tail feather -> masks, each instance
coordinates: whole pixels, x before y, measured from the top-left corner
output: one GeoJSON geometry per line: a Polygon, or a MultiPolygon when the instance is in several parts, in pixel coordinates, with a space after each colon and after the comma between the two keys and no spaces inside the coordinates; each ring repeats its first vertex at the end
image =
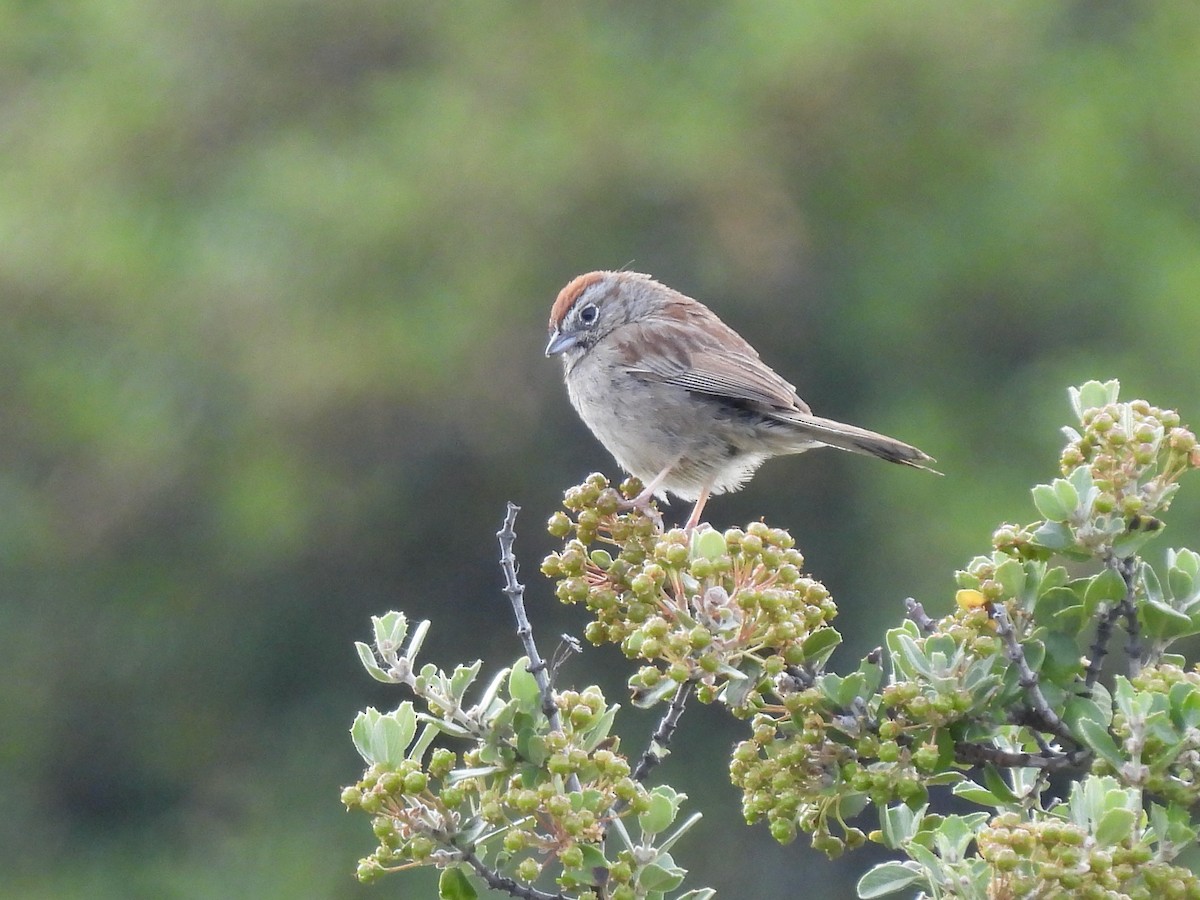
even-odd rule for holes
{"type": "Polygon", "coordinates": [[[801,435],[826,445],[853,452],[876,457],[887,461],[941,474],[926,463],[936,463],[935,459],[917,448],[890,437],[855,426],[812,415],[793,414],[778,417],[793,427],[801,435]]]}

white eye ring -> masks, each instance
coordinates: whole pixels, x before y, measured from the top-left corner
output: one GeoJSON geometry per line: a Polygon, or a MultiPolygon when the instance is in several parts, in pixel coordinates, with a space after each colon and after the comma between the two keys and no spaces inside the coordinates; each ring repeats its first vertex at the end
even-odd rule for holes
{"type": "Polygon", "coordinates": [[[598,316],[598,310],[595,304],[589,302],[580,308],[578,316],[581,323],[585,326],[590,326],[594,324],[598,316]]]}

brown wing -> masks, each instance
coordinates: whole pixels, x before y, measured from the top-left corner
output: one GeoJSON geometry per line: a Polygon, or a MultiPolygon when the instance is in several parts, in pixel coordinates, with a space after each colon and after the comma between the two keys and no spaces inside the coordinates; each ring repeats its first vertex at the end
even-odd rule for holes
{"type": "Polygon", "coordinates": [[[620,346],[629,370],[642,377],[655,379],[698,393],[761,404],[768,411],[810,412],[808,406],[796,395],[794,387],[765,365],[751,346],[705,307],[698,304],[693,307],[669,307],[660,314],[626,326],[632,333],[621,336],[620,346]],[[653,348],[654,352],[634,353],[634,347],[653,348]]]}

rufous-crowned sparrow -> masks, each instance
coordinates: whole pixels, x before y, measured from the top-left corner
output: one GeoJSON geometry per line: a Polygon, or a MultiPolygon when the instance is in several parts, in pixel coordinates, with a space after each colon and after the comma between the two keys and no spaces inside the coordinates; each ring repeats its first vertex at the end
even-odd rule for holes
{"type": "Polygon", "coordinates": [[[827,445],[923,469],[935,460],[917,448],[881,434],[813,415],[793,386],[764,364],[751,346],[703,304],[642,274],[626,271],[595,271],[575,278],[560,291],[550,313],[547,356],[562,355],[569,398],[581,418],[623,469],[639,478],[646,488],[632,503],[643,507],[651,497],[667,493],[696,502],[686,527],[695,528],[708,496],[738,489],[766,459],[827,445]]]}

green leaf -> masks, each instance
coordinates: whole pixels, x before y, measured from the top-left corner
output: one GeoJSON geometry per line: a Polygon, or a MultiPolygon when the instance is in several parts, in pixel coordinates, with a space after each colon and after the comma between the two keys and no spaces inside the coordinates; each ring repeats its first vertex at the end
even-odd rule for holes
{"type": "Polygon", "coordinates": [[[1169,698],[1173,719],[1181,728],[1193,728],[1200,725],[1200,692],[1188,682],[1184,681],[1174,684],[1169,693],[1169,698]]]}
{"type": "Polygon", "coordinates": [[[379,617],[371,617],[376,646],[383,650],[391,648],[398,648],[402,645],[407,633],[408,626],[407,618],[403,612],[390,611],[379,617]]]}
{"type": "Polygon", "coordinates": [[[394,712],[380,717],[376,723],[372,736],[372,747],[377,762],[394,768],[399,767],[406,758],[407,750],[415,735],[417,723],[413,704],[408,700],[399,705],[394,712]]]}
{"type": "Polygon", "coordinates": [[[915,810],[904,804],[887,807],[880,810],[880,821],[883,844],[890,849],[901,849],[911,840],[918,830],[924,816],[925,808],[915,810]]]}
{"type": "Polygon", "coordinates": [[[1067,698],[1063,715],[1064,720],[1073,733],[1079,734],[1078,727],[1079,722],[1086,719],[1094,722],[1106,729],[1111,720],[1112,716],[1111,702],[1103,705],[1094,698],[1075,695],[1067,698]]]}
{"type": "Polygon", "coordinates": [[[1156,572],[1152,567],[1143,563],[1138,569],[1137,576],[1146,597],[1151,600],[1161,602],[1166,599],[1156,572]]]}
{"type": "Polygon", "coordinates": [[[549,756],[543,736],[534,729],[532,722],[532,717],[527,714],[522,714],[513,721],[516,731],[516,741],[517,751],[521,757],[536,766],[541,766],[549,756]]]}
{"type": "Polygon", "coordinates": [[[440,732],[440,730],[435,723],[426,723],[415,743],[409,748],[408,757],[419,762],[423,759],[425,753],[434,740],[440,732]]]}
{"type": "Polygon", "coordinates": [[[1132,810],[1126,807],[1121,806],[1107,809],[1101,817],[1095,832],[1095,837],[1098,843],[1105,846],[1116,844],[1129,837],[1133,828],[1137,821],[1137,814],[1132,810]]]}
{"type": "Polygon", "coordinates": [[[1194,580],[1200,575],[1200,554],[1186,548],[1168,550],[1166,557],[1168,568],[1176,568],[1194,580]]]}
{"type": "Polygon", "coordinates": [[[1040,671],[1043,677],[1064,686],[1069,685],[1082,670],[1082,662],[1078,644],[1074,638],[1065,633],[1052,631],[1045,634],[1043,640],[1046,651],[1046,656],[1040,671]]]}
{"type": "Polygon", "coordinates": [[[1019,599],[1024,591],[1026,576],[1024,565],[1018,559],[1009,559],[996,568],[993,577],[1001,586],[1007,596],[1019,599]]]}
{"type": "Polygon", "coordinates": [[[832,627],[822,627],[813,632],[805,638],[801,644],[801,650],[804,662],[820,666],[824,664],[842,640],[842,636],[832,627]]]}
{"type": "Polygon", "coordinates": [[[1167,580],[1171,595],[1176,601],[1186,601],[1192,593],[1194,586],[1194,577],[1182,569],[1176,566],[1169,566],[1167,580]]]}
{"type": "Polygon", "coordinates": [[[652,863],[644,867],[638,874],[636,882],[643,890],[663,892],[672,890],[681,884],[686,873],[683,869],[676,865],[669,854],[663,853],[652,863]]]}
{"type": "Polygon", "coordinates": [[[661,785],[656,787],[650,792],[648,807],[638,815],[638,821],[643,834],[656,834],[663,831],[673,823],[683,800],[687,798],[685,794],[678,793],[668,785],[661,785]]]}
{"type": "Polygon", "coordinates": [[[1042,641],[1030,638],[1026,638],[1021,644],[1027,662],[1030,669],[1035,673],[1039,673],[1046,653],[1045,646],[1042,641]]]}
{"type": "Polygon", "coordinates": [[[1140,616],[1147,636],[1158,639],[1171,640],[1197,633],[1197,628],[1190,617],[1176,610],[1164,602],[1147,598],[1139,607],[1140,616]]]}
{"type": "Polygon", "coordinates": [[[728,548],[723,534],[711,529],[706,529],[702,531],[693,532],[691,547],[691,559],[704,558],[715,561],[728,553],[728,548]]]}
{"type": "Polygon", "coordinates": [[[1082,499],[1090,497],[1094,490],[1094,486],[1093,479],[1090,467],[1086,465],[1080,465],[1066,476],[1068,481],[1075,489],[1078,497],[1082,499]]]}
{"type": "Polygon", "coordinates": [[[395,769],[406,759],[406,751],[415,733],[416,727],[416,716],[412,703],[406,700],[392,713],[384,715],[372,707],[358,714],[350,730],[353,741],[360,754],[369,763],[395,769]]]}
{"type": "Polygon", "coordinates": [[[1113,380],[1103,383],[1093,380],[1087,382],[1079,387],[1068,389],[1072,405],[1078,415],[1082,418],[1083,413],[1090,409],[1100,408],[1117,401],[1119,393],[1119,381],[1113,380]]]}
{"type": "Polygon", "coordinates": [[[371,741],[371,737],[374,725],[381,715],[375,707],[369,707],[365,710],[358,713],[350,729],[352,740],[359,753],[368,764],[373,764],[377,761],[374,757],[371,741]]]}
{"type": "Polygon", "coordinates": [[[876,898],[899,892],[917,884],[924,885],[928,884],[925,874],[920,865],[912,861],[904,862],[891,861],[874,865],[857,883],[858,898],[876,898]]]}
{"type": "Polygon", "coordinates": [[[1062,551],[1074,545],[1074,534],[1068,526],[1056,521],[1047,521],[1035,531],[1031,537],[1031,542],[1040,547],[1053,551],[1062,551]]]}
{"type": "Polygon", "coordinates": [[[439,900],[477,900],[478,895],[462,868],[457,867],[442,870],[439,880],[439,900]]]}
{"type": "Polygon", "coordinates": [[[588,871],[599,868],[606,868],[611,864],[598,847],[592,844],[580,843],[578,845],[582,851],[583,855],[583,863],[581,867],[584,871],[588,871]]]}
{"type": "Polygon", "coordinates": [[[956,783],[952,789],[952,794],[969,802],[984,806],[997,807],[1003,806],[1003,802],[990,791],[975,782],[969,780],[956,783]]]}
{"type": "Polygon", "coordinates": [[[942,868],[942,862],[936,854],[918,840],[914,840],[906,845],[903,849],[913,860],[927,872],[940,872],[942,868]]]}
{"type": "Polygon", "coordinates": [[[1195,840],[1197,833],[1190,823],[1190,814],[1186,808],[1173,804],[1165,808],[1157,804],[1150,804],[1150,822],[1157,840],[1180,846],[1188,844],[1195,840]]]}
{"type": "Polygon", "coordinates": [[[1124,579],[1114,569],[1106,568],[1088,581],[1084,596],[1086,613],[1089,617],[1095,614],[1100,604],[1105,603],[1112,604],[1124,599],[1127,589],[1124,579]]]}
{"type": "Polygon", "coordinates": [[[456,667],[450,679],[450,694],[457,700],[461,700],[467,689],[477,676],[482,664],[482,660],[476,660],[471,666],[460,665],[456,667]]]}
{"type": "MultiPolygon", "coordinates": [[[[734,708],[742,706],[750,695],[756,688],[764,673],[763,667],[757,662],[751,660],[743,663],[742,678],[738,679],[731,678],[727,683],[723,691],[723,698],[727,705],[734,708]]],[[[665,677],[646,697],[649,697],[665,689],[660,698],[672,693],[676,685],[674,681],[665,677]]],[[[634,705],[640,708],[645,708],[647,704],[641,702],[635,696],[634,705]]]]}
{"type": "Polygon", "coordinates": [[[1059,586],[1045,591],[1038,597],[1034,610],[1034,614],[1039,623],[1050,629],[1071,634],[1079,633],[1084,617],[1084,608],[1079,595],[1071,588],[1059,586]]]}
{"type": "Polygon", "coordinates": [[[1039,514],[1048,522],[1066,522],[1074,510],[1074,506],[1068,507],[1063,505],[1054,487],[1048,484],[1038,484],[1032,490],[1032,497],[1039,514]]]}
{"type": "Polygon", "coordinates": [[[1073,518],[1080,503],[1080,496],[1074,484],[1066,479],[1059,478],[1054,480],[1051,485],[1059,504],[1068,514],[1067,518],[1073,518]]]}
{"type": "Polygon", "coordinates": [[[894,664],[903,662],[903,670],[905,674],[914,675],[920,675],[926,678],[933,677],[928,661],[914,639],[906,633],[900,633],[897,637],[896,644],[899,649],[899,654],[893,657],[894,664]]]}
{"type": "Polygon", "coordinates": [[[838,815],[841,819],[846,820],[851,818],[863,811],[869,803],[869,797],[864,793],[860,793],[855,792],[841,795],[839,799],[837,807],[838,815]]]}
{"type": "Polygon", "coordinates": [[[941,857],[948,861],[955,861],[963,858],[969,845],[982,825],[989,818],[989,814],[980,812],[967,815],[946,815],[934,831],[935,844],[941,857]]]}
{"type": "Polygon", "coordinates": [[[1131,528],[1118,536],[1113,540],[1112,551],[1115,556],[1121,558],[1127,558],[1136,555],[1144,545],[1163,531],[1164,526],[1161,520],[1151,517],[1144,517],[1136,520],[1137,526],[1131,528]]]}
{"type": "Polygon", "coordinates": [[[1126,761],[1120,752],[1114,739],[1106,728],[1094,720],[1085,718],[1079,720],[1074,731],[1095,754],[1106,761],[1119,772],[1126,761]]]}
{"type": "Polygon", "coordinates": [[[881,683],[883,675],[883,669],[880,664],[871,662],[864,658],[856,673],[862,675],[863,681],[863,688],[859,696],[868,697],[876,693],[881,683]]]}
{"type": "Polygon", "coordinates": [[[1059,587],[1066,586],[1071,578],[1066,568],[1062,566],[1056,566],[1046,570],[1039,583],[1039,591],[1044,592],[1059,587]]]}
{"type": "MultiPolygon", "coordinates": [[[[824,673],[816,678],[816,685],[828,701],[836,706],[845,706],[848,701],[843,699],[843,686],[851,676],[844,677],[833,673],[824,673]]],[[[850,690],[850,701],[856,693],[850,690]]]]}
{"type": "Polygon", "coordinates": [[[595,750],[609,735],[619,707],[615,705],[605,711],[580,739],[581,746],[589,752],[595,750]]]}
{"type": "Polygon", "coordinates": [[[865,678],[861,673],[855,672],[840,680],[840,685],[837,690],[835,703],[840,707],[848,707],[857,697],[864,696],[865,678]]]}
{"type": "MultiPolygon", "coordinates": [[[[635,692],[632,697],[633,706],[640,709],[650,708],[665,698],[674,694],[680,685],[669,678],[664,677],[650,690],[643,692],[635,692]]],[[[748,695],[754,686],[753,682],[746,684],[747,680],[728,682],[724,690],[724,696],[727,702],[734,706],[740,705],[748,695]],[[730,698],[736,690],[741,690],[741,695],[736,702],[730,698]]]]}
{"type": "Polygon", "coordinates": [[[535,677],[529,670],[529,658],[522,656],[512,667],[509,673],[508,686],[508,692],[511,698],[517,701],[522,708],[531,713],[540,710],[541,704],[541,692],[535,677]]]}
{"type": "Polygon", "coordinates": [[[1004,803],[1015,803],[1019,799],[993,764],[987,763],[983,768],[984,784],[992,794],[1004,803]]]}
{"type": "Polygon", "coordinates": [[[385,683],[398,683],[398,679],[389,674],[377,664],[375,653],[370,646],[362,642],[354,642],[362,665],[375,680],[385,683]]]}

